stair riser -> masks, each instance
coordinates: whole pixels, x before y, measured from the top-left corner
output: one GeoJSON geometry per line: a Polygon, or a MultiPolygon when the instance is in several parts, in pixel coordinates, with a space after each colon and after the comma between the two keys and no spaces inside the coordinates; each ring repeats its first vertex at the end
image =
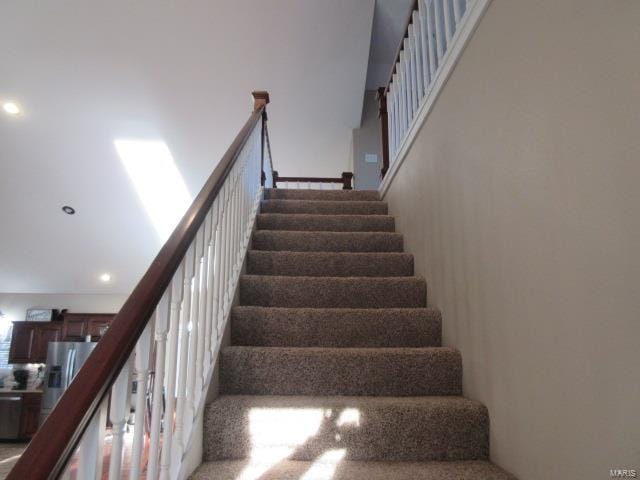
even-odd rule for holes
{"type": "Polygon", "coordinates": [[[453,406],[449,408],[412,408],[392,405],[363,407],[350,405],[347,399],[328,408],[267,409],[255,409],[237,400],[233,402],[215,403],[208,408],[205,415],[204,461],[245,458],[273,448],[284,448],[291,452],[290,460],[315,460],[329,449],[346,448],[345,460],[423,461],[444,460],[488,460],[489,446],[488,430],[489,422],[486,409],[479,405],[453,406]],[[309,434],[287,436],[287,428],[299,431],[308,426],[309,434]]]}
{"type": "MultiPolygon", "coordinates": [[[[251,460],[247,459],[206,462],[201,465],[190,480],[231,479],[243,478],[249,468],[265,473],[259,476],[259,480],[298,480],[302,479],[327,480],[401,480],[517,480],[514,476],[487,461],[480,460],[476,461],[414,462],[369,462],[342,460],[338,462],[337,467],[330,477],[324,473],[333,470],[331,466],[325,471],[315,458],[309,461],[289,460],[281,460],[275,465],[268,459],[262,467],[260,460],[251,460]],[[308,471],[318,472],[319,476],[309,476],[308,471]]],[[[332,449],[319,458],[323,459],[337,450],[332,449]]]]}
{"type": "Polygon", "coordinates": [[[457,351],[442,348],[428,349],[312,349],[308,348],[288,349],[253,347],[227,347],[221,354],[221,392],[228,394],[271,395],[344,395],[389,396],[454,395],[461,395],[461,358],[457,351]]]}
{"type": "Polygon", "coordinates": [[[362,253],[272,252],[259,251],[253,250],[248,253],[248,273],[258,275],[303,276],[338,276],[342,277],[355,276],[376,276],[380,277],[401,276],[413,276],[413,257],[409,254],[400,254],[380,253],[370,254],[362,253]]]}
{"type": "Polygon", "coordinates": [[[424,279],[412,277],[379,278],[353,277],[344,278],[334,277],[306,277],[242,276],[240,284],[240,305],[298,308],[413,308],[426,306],[426,284],[424,279]]]}
{"type": "Polygon", "coordinates": [[[264,199],[283,199],[306,200],[337,201],[380,201],[378,191],[356,190],[334,190],[290,189],[266,189],[264,195],[264,199]]]}
{"type": "Polygon", "coordinates": [[[435,347],[441,346],[441,315],[436,309],[393,309],[385,310],[365,309],[361,310],[339,309],[287,309],[248,307],[235,307],[232,313],[231,341],[233,345],[276,347],[435,347]]]}
{"type": "Polygon", "coordinates": [[[252,240],[252,248],[258,250],[281,251],[314,252],[403,252],[403,239],[401,234],[393,233],[353,233],[268,231],[255,231],[252,240]]]}
{"type": "Polygon", "coordinates": [[[344,232],[394,232],[395,229],[394,218],[390,216],[380,215],[336,215],[276,214],[257,214],[257,228],[264,230],[309,231],[344,232]]]}
{"type": "Polygon", "coordinates": [[[284,200],[266,200],[261,202],[261,213],[305,214],[334,215],[344,215],[348,214],[365,215],[386,215],[388,212],[387,204],[383,202],[361,201],[349,201],[345,202],[327,201],[284,200]]]}

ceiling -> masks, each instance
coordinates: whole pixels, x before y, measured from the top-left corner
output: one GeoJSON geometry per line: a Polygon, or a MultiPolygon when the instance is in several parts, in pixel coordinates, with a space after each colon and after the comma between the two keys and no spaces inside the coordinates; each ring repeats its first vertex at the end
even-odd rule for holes
{"type": "Polygon", "coordinates": [[[395,58],[400,41],[404,36],[407,18],[415,0],[376,0],[372,32],[372,36],[366,85],[367,90],[374,90],[382,86],[386,86],[395,58]]]}
{"type": "Polygon", "coordinates": [[[265,89],[271,93],[270,135],[276,168],[284,175],[336,176],[347,167],[352,128],[359,126],[369,56],[374,0],[194,0],[189,2],[138,0],[40,2],[36,0],[3,3],[0,7],[0,101],[16,100],[24,112],[15,118],[0,114],[0,292],[46,293],[125,293],[131,290],[162,244],[113,145],[115,139],[164,140],[191,196],[195,195],[250,113],[250,90],[265,89]],[[72,205],[78,213],[70,217],[60,210],[63,205],[72,205]],[[111,283],[101,283],[97,277],[106,271],[112,275],[111,283]]]}

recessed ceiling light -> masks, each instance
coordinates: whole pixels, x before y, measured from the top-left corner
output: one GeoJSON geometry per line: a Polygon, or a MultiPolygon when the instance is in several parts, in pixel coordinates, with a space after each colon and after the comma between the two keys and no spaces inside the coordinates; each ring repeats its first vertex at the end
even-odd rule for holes
{"type": "Polygon", "coordinates": [[[64,212],[70,215],[74,215],[75,214],[75,210],[73,207],[67,206],[63,206],[62,208],[63,212],[64,212]]]}
{"type": "Polygon", "coordinates": [[[16,103],[12,102],[5,102],[2,107],[5,112],[10,115],[16,115],[20,113],[20,109],[18,105],[16,103]]]}
{"type": "Polygon", "coordinates": [[[101,281],[105,283],[109,282],[111,279],[111,275],[107,273],[104,273],[99,276],[100,281],[101,281]]]}

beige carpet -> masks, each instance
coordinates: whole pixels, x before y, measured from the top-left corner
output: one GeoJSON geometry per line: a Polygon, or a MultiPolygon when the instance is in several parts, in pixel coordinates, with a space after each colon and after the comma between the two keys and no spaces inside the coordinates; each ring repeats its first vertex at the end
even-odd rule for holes
{"type": "Polygon", "coordinates": [[[248,258],[247,271],[240,279],[239,305],[233,309],[231,321],[231,344],[222,349],[220,360],[220,396],[205,408],[203,464],[194,474],[193,480],[321,480],[452,479],[505,480],[514,478],[489,461],[489,413],[482,403],[462,397],[462,356],[458,350],[441,346],[442,319],[439,310],[427,307],[427,285],[425,279],[414,275],[413,255],[403,252],[403,237],[395,231],[395,222],[376,192],[348,191],[266,190],[248,258]]]}

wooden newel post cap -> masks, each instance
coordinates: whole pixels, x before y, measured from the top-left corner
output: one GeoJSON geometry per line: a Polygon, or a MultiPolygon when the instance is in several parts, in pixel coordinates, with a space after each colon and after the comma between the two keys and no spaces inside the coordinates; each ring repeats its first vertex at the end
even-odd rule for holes
{"type": "Polygon", "coordinates": [[[252,95],[254,102],[254,112],[263,106],[265,106],[270,103],[269,94],[267,91],[252,91],[252,95]]]}

